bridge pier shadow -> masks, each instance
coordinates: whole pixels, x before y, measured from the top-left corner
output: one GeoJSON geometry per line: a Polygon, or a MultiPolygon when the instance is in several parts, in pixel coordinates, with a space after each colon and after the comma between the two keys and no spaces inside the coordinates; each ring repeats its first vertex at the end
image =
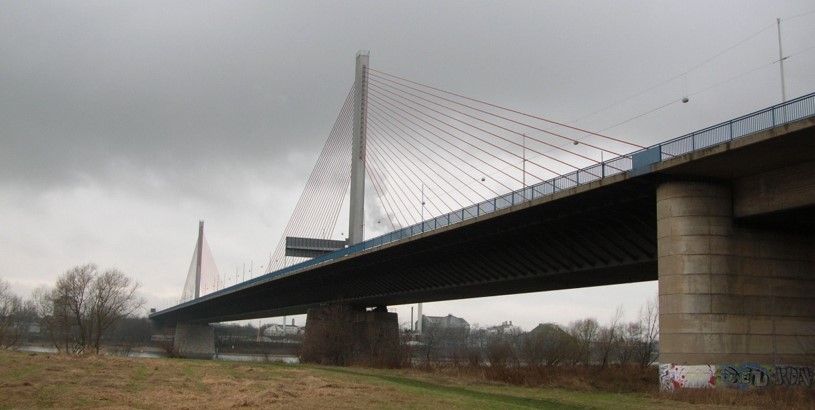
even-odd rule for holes
{"type": "Polygon", "coordinates": [[[358,364],[380,367],[396,367],[399,363],[399,335],[397,314],[390,312],[383,306],[378,306],[372,310],[347,304],[332,304],[308,309],[305,334],[301,355],[301,362],[343,366],[358,364]]]}

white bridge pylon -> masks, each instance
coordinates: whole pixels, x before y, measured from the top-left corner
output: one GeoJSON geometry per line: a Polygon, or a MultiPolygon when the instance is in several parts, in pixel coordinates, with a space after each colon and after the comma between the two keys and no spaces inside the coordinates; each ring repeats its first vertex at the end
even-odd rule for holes
{"type": "Polygon", "coordinates": [[[204,221],[199,221],[199,232],[182,295],[182,301],[186,301],[194,299],[217,290],[221,287],[219,273],[210,249],[204,235],[204,221]]]}

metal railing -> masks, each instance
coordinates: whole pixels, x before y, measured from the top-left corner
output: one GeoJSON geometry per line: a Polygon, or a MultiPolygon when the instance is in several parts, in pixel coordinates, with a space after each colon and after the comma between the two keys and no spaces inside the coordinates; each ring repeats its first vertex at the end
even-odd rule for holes
{"type": "MultiPolygon", "coordinates": [[[[734,140],[748,135],[815,115],[815,92],[786,102],[779,104],[691,133],[557,177],[421,222],[306,261],[295,264],[220,290],[202,297],[210,298],[261,282],[300,271],[353,254],[361,252],[485,215],[519,204],[552,195],[558,192],[596,181],[603,178],[634,170],[632,158],[647,151],[658,150],[660,161],[734,140]]],[[[194,300],[180,304],[176,307],[195,302],[194,300]]]]}

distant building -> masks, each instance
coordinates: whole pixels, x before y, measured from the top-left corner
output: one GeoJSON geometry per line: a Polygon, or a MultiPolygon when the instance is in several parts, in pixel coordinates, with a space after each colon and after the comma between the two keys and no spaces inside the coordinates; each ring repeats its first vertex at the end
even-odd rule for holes
{"type": "MultiPolygon", "coordinates": [[[[470,326],[468,322],[462,318],[460,318],[449,314],[446,316],[432,316],[422,315],[422,328],[424,333],[432,329],[456,330],[460,331],[466,335],[469,333],[470,326]]],[[[418,330],[418,319],[415,324],[418,330]]]]}
{"type": "Polygon", "coordinates": [[[286,337],[299,336],[304,333],[304,328],[299,326],[291,325],[274,324],[270,324],[264,327],[263,336],[270,338],[281,338],[286,337]]]}
{"type": "Polygon", "coordinates": [[[512,321],[505,321],[500,325],[492,326],[485,329],[488,334],[508,334],[512,330],[516,328],[512,323],[512,321]]]}

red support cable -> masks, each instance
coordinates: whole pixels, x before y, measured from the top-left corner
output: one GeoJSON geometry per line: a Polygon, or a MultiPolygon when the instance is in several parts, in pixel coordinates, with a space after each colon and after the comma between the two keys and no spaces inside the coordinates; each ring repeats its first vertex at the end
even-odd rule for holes
{"type": "MultiPolygon", "coordinates": [[[[542,121],[596,136],[638,148],[644,148],[646,147],[631,142],[601,134],[591,131],[541,117],[504,107],[466,96],[437,88],[377,70],[369,68],[369,75],[407,87],[412,88],[381,76],[377,75],[377,73],[381,74],[437,91],[464,99],[507,111],[532,118],[537,119],[542,121]]],[[[444,98],[425,91],[416,90],[439,98],[444,98]]],[[[451,101],[460,105],[465,105],[457,102],[451,101]]],[[[491,113],[489,114],[498,117],[497,115],[491,113]]]]}
{"type": "MultiPolygon", "coordinates": [[[[396,159],[389,154],[388,149],[390,147],[385,145],[386,140],[383,136],[381,140],[383,145],[381,150],[390,162],[394,164],[401,172],[406,173],[400,164],[404,165],[413,175],[417,179],[422,180],[415,173],[411,167],[410,167],[404,162],[407,158],[395,155],[396,159]]],[[[432,193],[450,212],[455,208],[449,206],[446,201],[428,186],[428,191],[432,193]]],[[[414,168],[418,169],[429,181],[435,182],[431,177],[424,172],[422,168],[417,166],[411,162],[414,168]]],[[[375,120],[371,124],[376,131],[381,133],[383,132],[375,120]]],[[[446,213],[432,202],[431,203],[436,210],[438,214],[446,213]]],[[[415,181],[409,179],[417,190],[421,190],[420,186],[415,181]]],[[[456,200],[451,197],[454,201],[456,200]]]]}
{"type": "Polygon", "coordinates": [[[372,172],[366,166],[366,173],[371,181],[374,188],[377,194],[377,198],[385,213],[392,230],[392,231],[397,229],[393,221],[396,217],[395,213],[389,210],[390,205],[384,196],[380,187],[372,172]],[[393,213],[393,220],[391,214],[393,213]]]}
{"type": "MultiPolygon", "coordinates": [[[[535,138],[500,125],[445,106],[441,105],[449,110],[485,123],[495,127],[553,148],[570,154],[587,160],[593,163],[599,163],[594,159],[541,140],[535,138]]],[[[471,124],[459,119],[434,109],[403,96],[399,97],[419,106],[454,120],[483,132],[494,136],[518,147],[523,149],[523,145],[517,142],[510,140],[495,133],[471,124]]],[[[579,169],[580,167],[548,155],[533,148],[525,147],[525,149],[575,169],[579,169]]],[[[544,130],[540,130],[550,134],[559,136],[570,141],[576,141],[576,140],[557,134],[552,133],[544,130]]],[[[379,86],[369,87],[369,91],[379,92],[373,89],[379,86]]],[[[396,95],[398,94],[383,89],[383,91],[396,95]]],[[[389,97],[389,101],[398,102],[389,97]]],[[[606,152],[614,153],[613,151],[605,150],[606,152]]],[[[594,147],[594,146],[584,143],[587,146],[594,147]]],[[[410,95],[415,95],[410,93],[406,93],[410,95]]],[[[537,128],[529,126],[536,130],[537,128]]],[[[400,104],[407,106],[403,103],[400,104]]]]}
{"type": "MultiPolygon", "coordinates": [[[[372,116],[375,126],[383,128],[383,132],[390,138],[384,139],[383,137],[383,142],[388,142],[389,147],[392,151],[397,152],[403,150],[410,153],[420,164],[424,161],[413,152],[416,151],[421,152],[437,166],[442,169],[455,178],[454,174],[444,167],[435,162],[429,156],[407,140],[404,141],[411,146],[409,148],[405,147],[399,140],[400,138],[395,134],[402,133],[409,136],[429,151],[434,152],[414,136],[403,131],[399,132],[391,128],[391,124],[395,126],[388,118],[384,118],[382,123],[378,119],[377,114],[372,111],[370,111],[376,115],[372,116]],[[394,143],[400,146],[395,148],[394,143]]],[[[419,167],[414,164],[414,167],[420,170],[429,180],[434,182],[444,193],[454,201],[459,208],[464,207],[461,203],[445,189],[423,171],[423,167],[419,167]]],[[[454,184],[445,178],[434,168],[427,166],[428,170],[429,169],[448,185],[455,188],[454,184]]],[[[455,168],[466,175],[470,175],[466,171],[462,170],[448,159],[439,155],[440,158],[449,163],[455,168]]],[[[472,202],[472,200],[460,191],[456,189],[456,191],[464,197],[467,201],[472,202]]],[[[444,203],[451,211],[457,208],[450,207],[445,201],[444,203]]],[[[471,190],[475,191],[477,195],[482,196],[482,194],[470,187],[471,190]]],[[[499,195],[495,191],[487,187],[492,192],[496,195],[499,195]]],[[[456,178],[459,182],[461,180],[456,178]]]]}
{"type": "MultiPolygon", "coordinates": [[[[371,152],[375,157],[380,164],[384,164],[382,166],[384,169],[389,162],[380,154],[379,147],[374,148],[373,144],[371,147],[372,148],[371,152]]],[[[440,215],[444,212],[434,203],[436,202],[431,201],[429,197],[425,197],[424,199],[433,206],[436,211],[436,213],[440,215]]],[[[422,199],[420,195],[416,195],[416,198],[420,200],[422,199]]],[[[407,208],[408,213],[410,213],[411,207],[407,208]]],[[[402,181],[403,186],[404,182],[400,176],[399,180],[402,181]]],[[[409,189],[409,192],[413,195],[413,191],[409,189]]],[[[391,167],[390,172],[395,172],[391,167]]],[[[409,178],[408,177],[408,181],[414,182],[409,178]]],[[[437,194],[436,197],[441,200],[437,194]]],[[[398,188],[402,188],[398,185],[397,186],[398,188]]],[[[420,215],[421,217],[421,210],[420,215]]]]}
{"type": "MultiPolygon", "coordinates": [[[[406,111],[402,112],[425,123],[451,136],[456,139],[469,145],[521,171],[522,168],[490,153],[482,148],[458,137],[448,131],[442,129],[416,115],[406,111]]],[[[381,108],[404,120],[438,137],[438,135],[430,131],[399,113],[392,103],[381,100],[375,95],[371,95],[375,101],[382,103],[381,108]]],[[[482,139],[475,135],[437,119],[412,107],[408,107],[424,115],[434,119],[454,129],[493,147],[508,153],[518,158],[522,157],[496,145],[482,139]]],[[[560,173],[542,165],[532,162],[535,165],[543,169],[556,176],[562,175],[560,173]]],[[[527,173],[540,180],[546,179],[527,171],[527,173]]]]}
{"type": "Polygon", "coordinates": [[[399,179],[402,185],[405,185],[398,174],[394,177],[387,171],[377,156],[372,156],[372,160],[370,163],[372,166],[372,172],[376,173],[380,171],[379,178],[383,184],[392,194],[393,201],[394,203],[398,202],[401,206],[397,206],[398,211],[407,224],[412,224],[417,222],[411,211],[411,207],[406,205],[416,198],[411,198],[393,179],[399,179]]]}
{"type": "MultiPolygon", "coordinates": [[[[448,141],[439,135],[432,132],[421,126],[411,122],[412,124],[416,125],[426,132],[445,142],[451,146],[485,164],[495,170],[520,183],[521,180],[505,172],[479,157],[448,141]]],[[[426,140],[444,151],[476,171],[480,174],[484,173],[476,167],[438,143],[429,138],[425,135],[413,129],[409,129],[426,140]]],[[[390,121],[391,116],[386,113],[382,114],[389,117],[383,120],[388,123],[383,125],[389,130],[395,133],[394,129],[389,126],[392,125],[399,129],[397,125],[390,121]]],[[[426,145],[420,140],[411,135],[414,141],[429,151],[435,153],[434,150],[426,145]]],[[[514,190],[496,179],[496,182],[508,190],[511,191],[514,190]]],[[[500,194],[492,189],[487,187],[495,196],[500,194]]],[[[435,154],[449,162],[450,160],[437,153],[435,154]]],[[[499,160],[500,158],[487,152],[487,154],[499,160]]],[[[461,170],[465,175],[470,175],[465,171],[461,170]]],[[[410,135],[407,132],[403,135],[410,135]]],[[[416,147],[411,144],[411,146],[416,147]]]]}

